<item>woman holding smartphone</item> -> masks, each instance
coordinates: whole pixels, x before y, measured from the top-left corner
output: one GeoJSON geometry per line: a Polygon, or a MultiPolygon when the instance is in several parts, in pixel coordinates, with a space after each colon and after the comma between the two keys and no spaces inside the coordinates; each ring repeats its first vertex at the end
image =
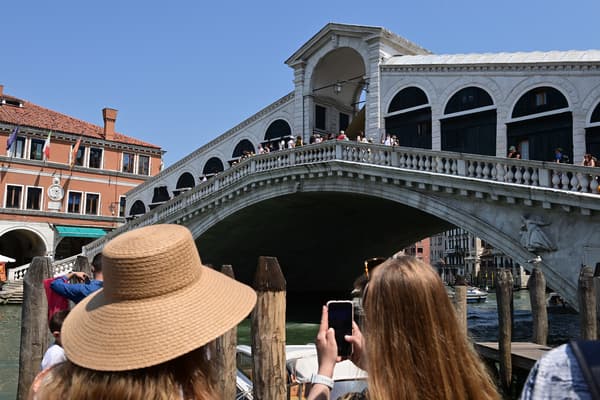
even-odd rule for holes
{"type": "MultiPolygon", "coordinates": [[[[402,256],[388,259],[371,271],[363,296],[363,306],[365,314],[364,338],[357,324],[353,323],[353,334],[344,338],[353,345],[353,352],[350,358],[356,365],[369,373],[367,399],[375,400],[424,399],[500,399],[495,386],[466,335],[460,328],[452,305],[442,282],[432,267],[413,257],[402,256]]],[[[334,331],[328,325],[327,307],[323,307],[321,324],[316,340],[319,364],[318,374],[307,399],[329,399],[329,389],[326,378],[331,378],[336,363],[339,359],[334,331]]]]}

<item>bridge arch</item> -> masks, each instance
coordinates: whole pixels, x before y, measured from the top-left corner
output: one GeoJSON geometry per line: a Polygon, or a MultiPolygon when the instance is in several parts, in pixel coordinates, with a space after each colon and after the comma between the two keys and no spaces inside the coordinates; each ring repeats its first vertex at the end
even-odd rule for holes
{"type": "Polygon", "coordinates": [[[431,105],[428,97],[424,90],[417,86],[407,86],[396,93],[389,103],[385,117],[385,133],[396,136],[400,146],[430,149],[432,148],[432,137],[431,133],[432,121],[431,105]]]}
{"type": "Polygon", "coordinates": [[[20,227],[16,228],[9,228],[0,233],[0,254],[10,257],[16,260],[14,263],[9,263],[7,267],[15,267],[29,263],[35,256],[44,256],[52,254],[53,246],[47,240],[43,234],[37,230],[29,227],[20,227]]]}
{"type": "Polygon", "coordinates": [[[255,148],[251,141],[247,139],[241,139],[235,147],[232,154],[232,159],[236,159],[241,157],[249,153],[255,154],[255,148]]]}
{"type": "Polygon", "coordinates": [[[176,185],[176,189],[189,188],[193,188],[195,185],[195,180],[193,176],[190,172],[184,172],[184,173],[180,175],[177,181],[176,185]]]}
{"type": "Polygon", "coordinates": [[[597,159],[600,159],[600,99],[595,107],[590,111],[588,120],[586,125],[590,125],[586,129],[586,153],[589,153],[597,159]]]}
{"type": "Polygon", "coordinates": [[[456,91],[446,102],[444,109],[444,115],[440,121],[441,129],[442,150],[483,155],[496,155],[497,115],[494,101],[488,91],[478,86],[467,86],[456,91]]]}
{"type": "Polygon", "coordinates": [[[223,163],[219,157],[214,156],[210,158],[205,162],[202,172],[203,176],[211,176],[220,172],[224,171],[224,167],[223,163]]]}
{"type": "Polygon", "coordinates": [[[261,144],[264,145],[269,144],[273,150],[277,150],[279,145],[279,141],[285,138],[292,137],[292,129],[290,123],[286,119],[282,118],[278,118],[270,122],[265,132],[263,140],[261,144]]]}

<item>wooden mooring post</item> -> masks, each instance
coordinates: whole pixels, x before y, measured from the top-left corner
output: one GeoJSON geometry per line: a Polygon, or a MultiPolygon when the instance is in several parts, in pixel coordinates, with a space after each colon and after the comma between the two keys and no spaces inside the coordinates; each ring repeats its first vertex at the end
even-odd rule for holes
{"type": "MultiPolygon", "coordinates": [[[[218,387],[221,392],[221,399],[236,399],[236,357],[237,335],[237,326],[236,326],[224,334],[215,341],[215,347],[218,382],[218,387]]],[[[234,279],[234,273],[231,265],[223,265],[221,271],[224,274],[234,279]]]]}
{"type": "Polygon", "coordinates": [[[277,259],[273,257],[259,257],[254,283],[254,288],[257,293],[257,302],[251,318],[252,322],[253,385],[255,399],[283,400],[287,399],[287,382],[285,350],[286,337],[285,326],[286,304],[286,283],[277,259]]]}
{"type": "Polygon", "coordinates": [[[591,267],[587,266],[583,266],[580,272],[578,283],[578,297],[580,310],[580,316],[581,338],[585,340],[597,340],[597,327],[596,304],[596,296],[594,284],[594,273],[591,267]]]}
{"type": "Polygon", "coordinates": [[[537,266],[533,268],[527,285],[530,295],[530,300],[533,323],[532,341],[537,344],[546,345],[547,343],[548,329],[548,318],[546,302],[546,296],[545,292],[546,288],[546,281],[542,270],[537,266]]]}
{"type": "Polygon", "coordinates": [[[513,279],[511,271],[507,269],[498,270],[496,282],[496,288],[498,311],[498,327],[499,365],[499,374],[501,386],[506,394],[510,394],[512,390],[512,330],[513,308],[513,279]]]}
{"type": "Polygon", "coordinates": [[[27,399],[29,389],[35,377],[39,370],[42,358],[49,345],[48,310],[47,301],[43,284],[43,280],[52,277],[52,267],[50,259],[46,257],[34,257],[26,274],[23,281],[23,295],[19,365],[19,371],[17,395],[17,400],[27,399]]]}
{"type": "Polygon", "coordinates": [[[454,296],[453,301],[459,325],[466,335],[467,329],[467,288],[465,280],[463,277],[458,277],[454,287],[454,296]]]}

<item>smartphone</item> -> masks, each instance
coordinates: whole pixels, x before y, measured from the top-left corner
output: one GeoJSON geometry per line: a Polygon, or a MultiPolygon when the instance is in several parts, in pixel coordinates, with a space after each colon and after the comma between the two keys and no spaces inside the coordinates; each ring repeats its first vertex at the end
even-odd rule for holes
{"type": "Polygon", "coordinates": [[[346,300],[327,301],[328,315],[328,321],[329,327],[334,329],[335,333],[335,337],[338,349],[338,355],[345,359],[353,353],[352,344],[345,340],[344,335],[352,335],[352,323],[354,315],[353,305],[352,301],[346,300]]]}

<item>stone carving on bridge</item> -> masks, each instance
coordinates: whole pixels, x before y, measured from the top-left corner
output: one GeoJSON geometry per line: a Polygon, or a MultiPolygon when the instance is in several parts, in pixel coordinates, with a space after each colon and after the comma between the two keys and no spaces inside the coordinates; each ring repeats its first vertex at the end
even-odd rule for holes
{"type": "Polygon", "coordinates": [[[540,219],[535,217],[523,216],[522,219],[522,224],[520,230],[520,242],[527,250],[532,252],[549,251],[555,251],[556,247],[552,241],[543,231],[541,227],[551,225],[540,219]]]}

